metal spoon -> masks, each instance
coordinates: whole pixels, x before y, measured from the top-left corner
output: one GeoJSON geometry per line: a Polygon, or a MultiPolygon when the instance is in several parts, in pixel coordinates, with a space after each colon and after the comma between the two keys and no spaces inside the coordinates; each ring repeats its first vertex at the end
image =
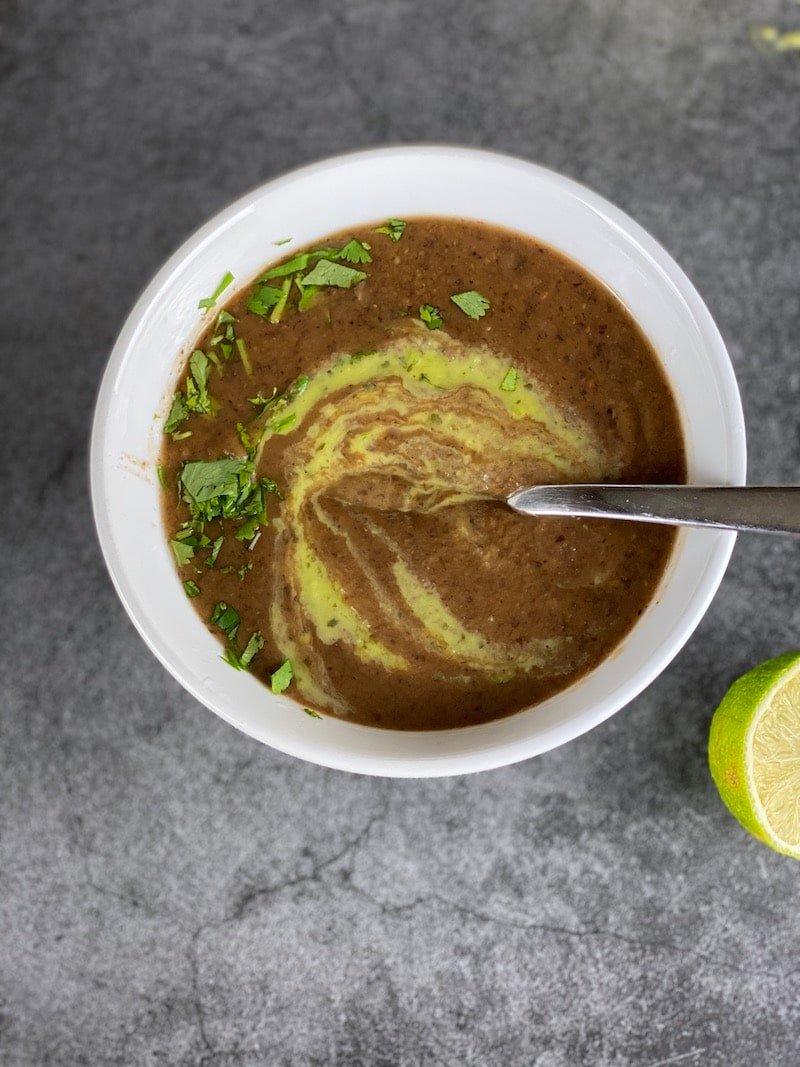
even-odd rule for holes
{"type": "Polygon", "coordinates": [[[580,517],[616,518],[661,524],[800,534],[800,486],[744,487],[677,485],[639,485],[572,484],[568,485],[543,485],[520,489],[506,499],[514,510],[527,515],[540,516],[562,515],[580,517]]]}

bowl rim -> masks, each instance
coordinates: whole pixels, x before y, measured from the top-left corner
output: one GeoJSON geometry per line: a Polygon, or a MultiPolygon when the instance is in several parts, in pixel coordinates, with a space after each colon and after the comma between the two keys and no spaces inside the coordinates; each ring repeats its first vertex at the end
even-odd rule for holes
{"type": "MultiPolygon", "coordinates": [[[[353,151],[303,164],[251,189],[217,213],[186,238],[159,269],[131,308],[112,348],[97,393],[91,434],[89,465],[93,515],[101,550],[113,585],[132,623],[152,652],[173,677],[199,701],[230,724],[278,750],[330,768],[387,777],[434,777],[468,773],[505,766],[540,754],[588,732],[632,701],[663,671],[688,640],[708,608],[722,580],[735,543],[736,533],[719,532],[701,581],[693,591],[682,618],[648,658],[647,669],[621,684],[614,693],[545,733],[469,752],[374,758],[369,755],[347,751],[309,750],[284,738],[258,736],[204,690],[186,678],[169,649],[156,637],[148,617],[140,613],[131,594],[135,586],[117,553],[105,513],[107,504],[103,476],[107,459],[102,449],[116,382],[141,323],[177,271],[188,258],[260,198],[298,180],[336,168],[352,166],[375,158],[459,158],[464,162],[494,161],[556,183],[618,227],[669,279],[701,328],[711,357],[726,416],[731,484],[744,484],[746,471],[746,442],[744,416],[735,373],[723,339],[704,301],[677,262],[642,226],[615,205],[586,186],[551,169],[510,154],[455,145],[430,143],[386,146],[353,151]]],[[[481,726],[425,732],[440,738],[477,729],[481,726]]],[[[375,728],[347,724],[360,731],[375,728]]],[[[659,588],[668,583],[669,567],[659,588]]]]}

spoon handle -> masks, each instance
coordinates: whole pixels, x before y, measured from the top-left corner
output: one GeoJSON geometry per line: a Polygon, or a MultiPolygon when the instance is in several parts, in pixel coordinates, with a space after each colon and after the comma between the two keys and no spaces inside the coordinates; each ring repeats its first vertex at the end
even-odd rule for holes
{"type": "Polygon", "coordinates": [[[521,489],[508,497],[508,503],[516,511],[530,515],[562,515],[605,518],[617,518],[670,525],[698,526],[728,529],[800,534],[800,486],[748,487],[667,485],[632,485],[584,484],[539,486],[521,489]]]}

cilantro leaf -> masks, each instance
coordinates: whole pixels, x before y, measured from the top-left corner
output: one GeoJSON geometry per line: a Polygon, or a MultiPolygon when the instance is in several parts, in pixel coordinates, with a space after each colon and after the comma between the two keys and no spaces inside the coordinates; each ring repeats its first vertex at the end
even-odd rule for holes
{"type": "Polygon", "coordinates": [[[269,270],[261,277],[260,281],[264,282],[302,271],[306,269],[310,263],[318,259],[329,259],[335,256],[339,250],[331,248],[324,248],[309,252],[301,253],[269,270]]]}
{"type": "Polygon", "coordinates": [[[313,710],[309,708],[303,708],[303,711],[310,717],[320,720],[323,718],[320,714],[313,710]]]}
{"type": "Polygon", "coordinates": [[[212,409],[212,402],[207,385],[209,360],[205,352],[195,349],[189,360],[190,376],[186,379],[185,391],[185,405],[188,411],[207,415],[212,409]]]}
{"type": "Polygon", "coordinates": [[[475,291],[467,291],[462,293],[451,296],[450,300],[471,318],[478,319],[484,316],[486,312],[491,306],[489,301],[479,293],[475,291]]]}
{"type": "Polygon", "coordinates": [[[249,312],[265,317],[268,313],[278,302],[281,298],[283,291],[279,288],[265,284],[260,286],[250,297],[246,306],[249,312]]]}
{"type": "Polygon", "coordinates": [[[316,265],[303,279],[303,285],[330,286],[344,288],[350,288],[364,280],[368,276],[364,272],[327,260],[320,260],[316,265]]]}
{"type": "Polygon", "coordinates": [[[252,370],[246,345],[242,338],[236,338],[236,347],[243,366],[248,377],[252,375],[252,370]]]}
{"type": "Polygon", "coordinates": [[[516,390],[518,378],[518,373],[516,369],[512,367],[506,373],[500,384],[500,389],[504,391],[511,392],[516,390]]]}
{"type": "Polygon", "coordinates": [[[444,321],[440,310],[438,307],[428,304],[419,306],[419,317],[429,330],[434,330],[438,329],[442,326],[444,321]]]}
{"type": "Polygon", "coordinates": [[[229,645],[226,649],[222,658],[231,666],[237,670],[245,670],[249,669],[249,665],[254,657],[264,646],[264,639],[259,631],[255,631],[248,642],[244,651],[240,654],[234,645],[229,645]]]}
{"type": "Polygon", "coordinates": [[[240,618],[238,612],[223,601],[219,601],[215,605],[211,615],[210,621],[212,625],[216,625],[226,636],[230,641],[234,641],[240,622],[240,618]]]}
{"type": "Polygon", "coordinates": [[[184,581],[183,585],[187,596],[191,599],[197,597],[201,593],[200,587],[192,580],[191,579],[184,581]]]}
{"type": "Polygon", "coordinates": [[[298,303],[298,310],[303,313],[312,306],[314,299],[319,292],[319,287],[312,285],[308,286],[301,283],[297,280],[301,290],[301,294],[298,303]]]}
{"type": "Polygon", "coordinates": [[[198,304],[198,309],[208,309],[213,308],[216,304],[217,300],[224,290],[234,281],[234,277],[229,270],[223,277],[212,295],[209,297],[201,299],[198,304]]]}
{"type": "Polygon", "coordinates": [[[244,541],[251,541],[255,536],[262,522],[267,523],[266,513],[262,515],[255,515],[245,520],[236,531],[235,535],[236,539],[244,541]]]}
{"type": "Polygon", "coordinates": [[[256,630],[250,638],[240,659],[242,664],[246,669],[254,657],[264,646],[264,639],[260,632],[256,630]]]}
{"type": "Polygon", "coordinates": [[[171,434],[187,419],[189,413],[185,404],[182,392],[177,392],[174,397],[173,402],[163,428],[164,434],[171,434]]]}
{"type": "Polygon", "coordinates": [[[223,497],[236,501],[242,487],[241,480],[242,475],[250,472],[250,465],[245,461],[233,458],[222,458],[214,461],[190,461],[184,465],[180,478],[186,495],[196,504],[203,504],[223,497]]]}
{"type": "Polygon", "coordinates": [[[278,694],[283,693],[291,683],[293,678],[293,669],[290,659],[286,658],[277,670],[271,674],[271,688],[273,693],[278,694]]]}
{"type": "Polygon", "coordinates": [[[278,323],[281,319],[287,304],[292,284],[292,275],[285,277],[280,293],[279,299],[273,309],[269,321],[274,324],[278,323]]]}
{"type": "Polygon", "coordinates": [[[392,241],[396,242],[400,240],[407,225],[405,221],[395,218],[389,218],[385,224],[375,229],[374,232],[384,234],[390,237],[392,241]]]}
{"type": "Polygon", "coordinates": [[[166,488],[166,478],[164,468],[162,464],[158,463],[156,468],[158,480],[160,484],[163,488],[166,488]]]}
{"type": "Polygon", "coordinates": [[[236,422],[236,430],[243,447],[248,454],[254,453],[256,447],[256,443],[249,433],[245,425],[241,422],[236,422]]]}
{"type": "Polygon", "coordinates": [[[215,564],[222,546],[224,538],[221,535],[213,542],[210,553],[205,562],[207,567],[213,567],[215,564]]]}
{"type": "Polygon", "coordinates": [[[337,258],[352,264],[367,264],[372,262],[372,258],[369,251],[369,247],[358,240],[354,238],[349,241],[339,252],[337,258]]]}
{"type": "Polygon", "coordinates": [[[171,539],[170,544],[177,563],[179,567],[185,566],[194,556],[194,548],[182,541],[175,539],[171,539]]]}

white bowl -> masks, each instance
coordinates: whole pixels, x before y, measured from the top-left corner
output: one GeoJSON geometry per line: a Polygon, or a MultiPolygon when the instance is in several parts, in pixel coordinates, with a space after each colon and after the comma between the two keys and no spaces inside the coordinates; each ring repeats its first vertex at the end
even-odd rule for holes
{"type": "Polygon", "coordinates": [[[254,190],[223,211],[184,243],[157,274],[131,312],[111,354],[98,397],[91,446],[91,480],[95,520],[104,556],[119,596],[137,629],[164,666],[200,701],[234,726],[282,751],[326,766],[370,774],[403,777],[461,774],[510,764],[553,748],[591,729],[628,703],[666,667],[699,623],[720,582],[735,542],[733,533],[682,530],[657,596],[619,648],[586,677],[536,707],[492,723],[445,731],[419,732],[386,731],[329,719],[312,720],[290,699],[272,694],[250,674],[235,672],[221,660],[219,643],[203,626],[184,593],[162,529],[155,466],[164,415],[179,366],[200,327],[197,300],[212,291],[226,269],[244,284],[268,261],[339,229],[392,216],[440,215],[479,219],[537,237],[566,253],[607,284],[629,308],[659,353],[677,398],[687,447],[689,480],[696,483],[743,484],[746,464],[743,414],[734,374],[722,339],[696,289],[662,247],[626,215],[593,192],[547,169],[509,157],[469,149],[430,146],[386,148],[342,156],[303,168],[254,190]],[[274,241],[289,236],[293,243],[276,247],[274,241]]]}

